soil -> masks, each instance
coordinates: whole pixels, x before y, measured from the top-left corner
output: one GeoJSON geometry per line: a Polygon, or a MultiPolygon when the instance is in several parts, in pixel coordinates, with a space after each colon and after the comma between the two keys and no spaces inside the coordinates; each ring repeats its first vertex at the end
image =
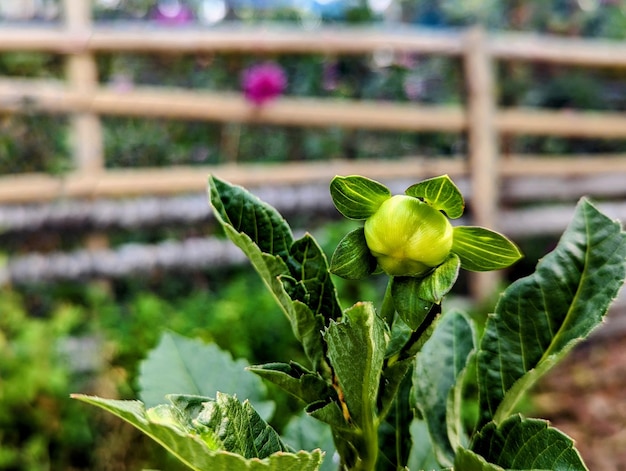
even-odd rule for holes
{"type": "MultiPolygon", "coordinates": [[[[590,471],[626,471],[626,331],[613,328],[619,323],[609,322],[593,337],[577,347],[567,358],[547,375],[536,388],[533,402],[535,407],[534,416],[549,419],[553,425],[574,439],[577,447],[590,471]]],[[[626,319],[626,311],[617,313],[613,312],[610,317],[626,319]]]]}

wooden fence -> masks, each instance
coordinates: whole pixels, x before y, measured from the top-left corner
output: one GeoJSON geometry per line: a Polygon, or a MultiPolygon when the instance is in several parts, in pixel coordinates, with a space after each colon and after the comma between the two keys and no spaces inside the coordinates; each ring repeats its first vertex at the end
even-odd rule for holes
{"type": "MultiPolygon", "coordinates": [[[[539,156],[501,156],[499,138],[503,135],[530,135],[626,139],[626,113],[610,113],[532,109],[499,109],[496,102],[494,64],[502,60],[529,61],[600,68],[626,68],[626,44],[599,40],[566,39],[526,34],[488,34],[479,28],[449,31],[434,31],[400,27],[390,30],[366,28],[326,28],[302,30],[279,27],[236,27],[204,29],[169,29],[132,25],[119,26],[93,23],[89,3],[82,0],[64,0],[65,21],[57,27],[4,27],[0,31],[0,51],[37,51],[64,55],[67,75],[63,81],[0,77],[0,113],[21,113],[27,101],[29,111],[70,115],[75,171],[61,177],[28,174],[0,177],[0,204],[44,203],[60,199],[91,199],[203,192],[209,171],[242,185],[327,183],[335,174],[360,173],[377,179],[420,178],[444,172],[469,183],[473,223],[498,228],[504,180],[515,178],[556,177],[562,184],[572,180],[612,178],[612,194],[623,197],[626,175],[626,155],[547,158],[539,156]],[[380,49],[461,58],[468,100],[461,107],[284,97],[260,110],[246,102],[241,95],[207,91],[136,86],[123,92],[99,83],[96,56],[101,53],[170,53],[327,54],[331,55],[370,54],[380,49]],[[228,164],[219,167],[110,170],[105,168],[103,136],[100,118],[105,115],[150,117],[315,127],[337,126],[362,129],[459,132],[468,135],[468,156],[443,160],[414,157],[395,161],[290,163],[279,168],[228,164]]],[[[476,281],[475,293],[484,294],[493,286],[493,277],[483,276],[476,281]]]]}

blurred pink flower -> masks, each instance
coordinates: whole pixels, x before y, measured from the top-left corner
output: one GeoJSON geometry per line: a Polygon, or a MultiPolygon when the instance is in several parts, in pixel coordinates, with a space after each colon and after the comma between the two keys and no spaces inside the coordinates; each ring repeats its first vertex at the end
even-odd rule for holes
{"type": "Polygon", "coordinates": [[[254,65],[243,71],[242,78],[242,85],[245,98],[249,101],[256,105],[261,105],[274,99],[283,93],[287,85],[287,80],[285,72],[277,63],[270,62],[254,65]]]}
{"type": "Polygon", "coordinates": [[[165,25],[171,25],[173,26],[186,24],[194,20],[193,13],[189,8],[178,0],[162,0],[157,5],[153,13],[153,18],[158,22],[165,25]]]}

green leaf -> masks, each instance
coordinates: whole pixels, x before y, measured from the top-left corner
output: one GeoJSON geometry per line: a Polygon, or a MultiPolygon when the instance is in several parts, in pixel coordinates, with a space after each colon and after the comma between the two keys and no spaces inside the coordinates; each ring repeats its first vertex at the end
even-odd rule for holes
{"type": "Polygon", "coordinates": [[[377,316],[372,303],[358,303],[344,312],[344,319],[341,323],[331,322],[324,335],[328,348],[328,357],[341,389],[352,421],[358,426],[368,426],[368,421],[374,417],[375,413],[381,374],[386,346],[386,333],[384,321],[377,316]]]}
{"type": "Polygon", "coordinates": [[[414,414],[409,399],[412,386],[412,375],[407,374],[409,367],[413,365],[413,359],[395,363],[385,371],[381,384],[383,384],[382,399],[382,408],[387,410],[381,411],[380,416],[385,416],[379,427],[379,451],[378,465],[384,464],[386,469],[403,469],[407,464],[412,446],[412,440],[410,429],[414,414]],[[386,407],[385,402],[391,401],[391,407],[386,407]]]}
{"type": "Polygon", "coordinates": [[[573,440],[558,430],[550,427],[548,421],[536,419],[525,419],[518,415],[514,415],[505,420],[498,426],[492,422],[486,425],[476,437],[472,445],[472,451],[483,457],[489,462],[506,469],[523,470],[586,471],[587,469],[574,446],[573,440]]]}
{"type": "Polygon", "coordinates": [[[267,394],[266,387],[260,379],[246,370],[249,365],[244,359],[234,360],[231,355],[214,344],[206,344],[201,341],[187,338],[171,332],[165,332],[159,343],[140,364],[140,375],[139,380],[140,398],[148,408],[166,402],[166,396],[172,393],[214,397],[218,391],[249,399],[254,406],[266,420],[272,416],[275,402],[266,400],[267,394]]]}
{"type": "Polygon", "coordinates": [[[456,311],[452,311],[442,316],[437,327],[416,358],[416,363],[413,376],[414,392],[416,404],[428,426],[435,452],[439,462],[446,466],[452,466],[456,447],[460,445],[458,437],[460,433],[461,424],[454,421],[455,417],[450,417],[453,411],[448,411],[448,401],[453,389],[466,365],[474,346],[472,325],[464,315],[456,311]]]}
{"type": "Polygon", "coordinates": [[[183,398],[178,401],[182,408],[172,405],[163,404],[147,410],[141,402],[112,400],[82,395],[72,395],[73,398],[108,411],[136,427],[165,448],[188,467],[196,471],[229,471],[243,469],[257,471],[283,471],[318,470],[322,457],[321,451],[290,453],[284,451],[284,445],[266,430],[267,425],[257,416],[249,412],[250,405],[233,406],[232,398],[218,394],[215,402],[205,398],[207,406],[203,409],[195,406],[200,398],[190,396],[187,400],[193,402],[194,407],[185,407],[183,398]],[[220,432],[193,420],[187,413],[191,411],[209,415],[211,407],[207,404],[221,404],[219,413],[223,413],[242,427],[236,430],[230,428],[230,433],[238,437],[243,433],[249,435],[257,448],[248,450],[256,458],[246,458],[233,452],[226,447],[231,445],[238,446],[238,441],[230,435],[224,436],[225,441],[220,438],[220,432]]]}
{"type": "Polygon", "coordinates": [[[467,449],[459,448],[455,458],[454,469],[461,471],[505,471],[502,467],[489,463],[481,456],[467,449]]]}
{"type": "Polygon", "coordinates": [[[492,420],[499,423],[511,414],[520,398],[529,387],[576,344],[600,324],[610,304],[623,284],[626,273],[626,237],[618,222],[611,221],[584,198],[578,205],[573,219],[554,251],[543,258],[532,275],[516,281],[503,293],[493,315],[489,316],[477,356],[479,395],[482,424],[492,420]]]}
{"type": "Polygon", "coordinates": [[[289,364],[281,363],[273,363],[262,365],[249,367],[248,369],[263,378],[272,382],[291,394],[301,399],[307,404],[322,400],[329,400],[336,397],[333,388],[318,374],[312,372],[295,362],[290,362],[289,364]]]}
{"type": "Polygon", "coordinates": [[[421,295],[421,289],[422,279],[414,277],[394,277],[391,281],[391,294],[393,301],[394,307],[403,322],[407,325],[414,331],[419,327],[427,316],[434,302],[423,299],[421,295]]]}
{"type": "Polygon", "coordinates": [[[380,183],[362,176],[335,176],[332,180],[330,186],[330,191],[333,202],[340,213],[350,219],[366,219],[375,213],[382,203],[391,196],[390,190],[385,186],[380,183]]]}
{"type": "Polygon", "coordinates": [[[340,241],[331,258],[330,271],[334,274],[346,279],[363,279],[372,274],[376,269],[377,263],[376,259],[371,253],[367,245],[365,237],[364,228],[360,227],[350,232],[340,241]]]}
{"type": "MultiPolygon", "coordinates": [[[[209,178],[209,190],[210,200],[216,215],[222,224],[227,224],[239,233],[246,234],[255,245],[259,247],[261,252],[284,257],[288,255],[293,239],[291,231],[286,221],[273,207],[265,203],[241,187],[227,183],[212,175],[209,178]]],[[[246,247],[240,247],[245,251],[246,247]]]]}
{"type": "Polygon", "coordinates": [[[484,271],[496,270],[508,267],[523,257],[517,246],[504,236],[496,232],[481,227],[465,226],[456,226],[453,230],[453,239],[452,252],[458,255],[461,261],[461,267],[466,270],[479,272],[484,271]]]}
{"type": "Polygon", "coordinates": [[[324,451],[325,455],[319,471],[337,471],[337,465],[334,461],[335,448],[331,428],[319,421],[304,413],[302,413],[293,417],[288,423],[283,434],[283,441],[295,450],[311,450],[319,448],[324,451]]]}
{"type": "MultiPolygon", "coordinates": [[[[413,444],[408,461],[407,469],[412,470],[423,470],[432,471],[441,469],[434,453],[427,425],[424,421],[415,419],[411,422],[410,432],[413,444]]],[[[458,471],[467,471],[467,468],[459,467],[458,471]]]]}
{"type": "Polygon", "coordinates": [[[287,263],[291,276],[302,283],[305,291],[305,299],[301,299],[312,311],[315,315],[320,314],[326,319],[338,319],[341,315],[341,308],[338,301],[335,287],[332,282],[328,267],[326,256],[313,237],[309,234],[305,234],[302,238],[294,242],[291,246],[287,263]]]}
{"type": "Polygon", "coordinates": [[[216,218],[223,228],[226,234],[248,257],[290,322],[294,333],[303,346],[316,371],[328,371],[324,356],[324,345],[321,334],[324,327],[324,316],[332,317],[338,315],[338,304],[335,291],[331,284],[330,278],[322,274],[328,271],[325,257],[313,239],[308,235],[294,243],[289,227],[274,208],[264,203],[240,187],[230,185],[212,176],[209,179],[210,196],[216,218]],[[324,310],[323,315],[317,310],[324,310]]]}
{"type": "Polygon", "coordinates": [[[405,192],[405,194],[421,199],[436,209],[445,213],[449,218],[454,219],[461,217],[464,210],[464,199],[459,189],[453,182],[447,174],[440,176],[425,180],[409,187],[405,192]]]}

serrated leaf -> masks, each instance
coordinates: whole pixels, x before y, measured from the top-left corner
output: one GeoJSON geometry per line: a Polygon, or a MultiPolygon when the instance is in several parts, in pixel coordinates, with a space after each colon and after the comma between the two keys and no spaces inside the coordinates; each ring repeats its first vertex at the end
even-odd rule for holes
{"type": "Polygon", "coordinates": [[[444,175],[428,179],[411,186],[404,193],[421,199],[436,209],[445,213],[449,218],[454,219],[461,217],[464,210],[464,199],[459,189],[453,182],[448,175],[444,175]]]}
{"type": "Polygon", "coordinates": [[[372,303],[358,303],[344,312],[344,318],[341,323],[332,322],[327,329],[324,336],[328,346],[328,357],[344,397],[352,421],[358,426],[368,426],[367,422],[374,418],[386,344],[385,322],[377,316],[372,303]]]}
{"type": "Polygon", "coordinates": [[[212,175],[209,178],[209,191],[210,199],[216,214],[222,224],[226,223],[239,233],[246,234],[262,252],[283,257],[287,256],[293,240],[291,231],[287,223],[275,209],[241,187],[227,183],[212,175]]]}
{"type": "MultiPolygon", "coordinates": [[[[195,419],[194,423],[208,428],[219,441],[222,449],[242,456],[246,458],[256,458],[263,459],[274,453],[287,451],[287,447],[282,442],[278,434],[261,418],[248,401],[241,403],[235,397],[217,392],[215,401],[206,402],[203,408],[195,419]]],[[[177,405],[185,400],[185,396],[177,396],[177,405]]]]}
{"type": "Polygon", "coordinates": [[[380,183],[362,176],[337,176],[332,179],[330,186],[330,191],[333,202],[340,213],[350,219],[366,219],[375,213],[382,203],[391,196],[390,190],[385,186],[380,183]]]}
{"type": "Polygon", "coordinates": [[[524,393],[535,381],[601,322],[610,304],[623,284],[626,273],[626,237],[618,222],[611,221],[584,198],[578,205],[574,217],[555,250],[541,260],[533,274],[514,283],[503,293],[493,315],[489,316],[477,356],[479,399],[482,425],[492,419],[498,424],[509,416],[524,393]]]}
{"type": "Polygon", "coordinates": [[[136,401],[128,401],[112,400],[82,395],[72,395],[73,398],[106,410],[136,427],[165,448],[183,463],[195,471],[229,471],[242,469],[257,471],[298,471],[303,470],[314,471],[318,469],[322,458],[321,451],[292,453],[276,452],[263,459],[254,458],[249,459],[217,447],[222,445],[215,442],[203,440],[202,436],[207,434],[207,428],[202,425],[200,430],[192,428],[189,421],[184,418],[182,413],[173,406],[160,405],[155,409],[146,410],[142,402],[136,401]],[[206,442],[211,442],[211,448],[206,442]],[[169,412],[164,410],[169,407],[169,412]]]}
{"type": "Polygon", "coordinates": [[[461,261],[461,268],[471,271],[488,271],[501,269],[510,266],[523,257],[517,246],[504,236],[496,232],[481,227],[467,226],[457,226],[453,228],[453,239],[452,252],[458,255],[461,261]]]}
{"type": "Polygon", "coordinates": [[[305,303],[315,315],[320,314],[326,319],[335,319],[341,317],[341,309],[337,298],[337,294],[329,272],[326,256],[313,237],[309,234],[305,234],[301,239],[295,241],[291,246],[287,263],[291,276],[302,283],[306,293],[305,303]]]}
{"type": "Polygon", "coordinates": [[[588,471],[574,445],[573,440],[558,430],[549,426],[548,422],[544,420],[523,418],[517,414],[508,418],[497,426],[492,422],[486,425],[475,438],[472,445],[472,451],[483,457],[489,462],[507,469],[521,470],[588,471]]]}
{"type": "Polygon", "coordinates": [[[309,235],[294,244],[289,227],[274,208],[262,202],[242,188],[229,184],[211,176],[209,180],[209,193],[215,216],[229,238],[243,250],[289,320],[294,333],[303,346],[316,371],[328,371],[323,355],[324,347],[321,332],[324,326],[324,316],[316,311],[328,308],[330,312],[324,312],[328,317],[337,315],[337,301],[329,277],[320,281],[307,278],[311,273],[318,275],[327,269],[325,256],[309,235]]]}
{"type": "Polygon", "coordinates": [[[275,384],[291,394],[299,398],[308,404],[320,400],[328,400],[336,397],[334,391],[324,379],[318,374],[310,371],[295,362],[287,363],[273,363],[249,367],[248,369],[259,376],[275,384]]]}
{"type": "Polygon", "coordinates": [[[246,370],[249,365],[244,359],[234,360],[231,355],[214,344],[207,344],[199,340],[187,338],[171,332],[164,332],[159,343],[140,364],[140,375],[139,380],[140,398],[148,408],[167,402],[165,397],[171,393],[215,397],[217,391],[249,399],[265,419],[270,419],[274,410],[274,402],[266,399],[266,387],[260,379],[246,370]]]}
{"type": "MultiPolygon", "coordinates": [[[[416,401],[416,405],[427,423],[436,455],[441,465],[450,466],[454,463],[455,448],[459,445],[458,441],[452,444],[448,426],[450,421],[448,406],[448,399],[463,370],[474,347],[472,326],[465,316],[459,312],[453,311],[442,316],[437,327],[416,358],[416,363],[413,376],[414,393],[416,401]]],[[[452,436],[456,437],[459,433],[460,424],[452,423],[452,436]]]]}
{"type": "Polygon", "coordinates": [[[504,468],[488,462],[481,456],[470,450],[461,448],[457,452],[455,459],[454,469],[461,471],[506,471],[504,468]]]}
{"type": "Polygon", "coordinates": [[[367,245],[364,232],[364,228],[360,227],[350,232],[342,238],[335,250],[331,259],[330,269],[331,273],[346,279],[352,279],[356,280],[363,279],[372,274],[376,269],[377,263],[376,259],[371,253],[367,245]]]}

